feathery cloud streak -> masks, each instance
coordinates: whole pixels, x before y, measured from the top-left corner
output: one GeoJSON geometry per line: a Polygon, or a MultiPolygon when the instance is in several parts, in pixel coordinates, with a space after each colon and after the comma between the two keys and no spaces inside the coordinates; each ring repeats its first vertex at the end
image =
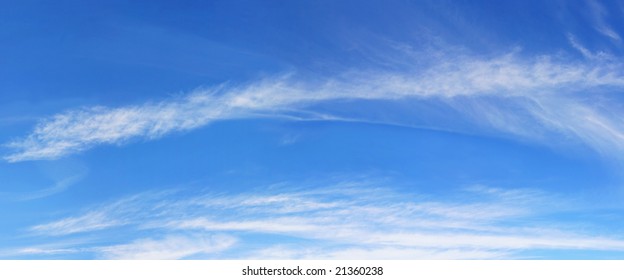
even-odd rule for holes
{"type": "Polygon", "coordinates": [[[621,37],[612,27],[608,25],[606,21],[608,14],[608,10],[597,1],[587,1],[595,29],[603,35],[608,37],[616,41],[621,41],[621,37]]]}
{"type": "Polygon", "coordinates": [[[173,259],[179,259],[188,256],[199,254],[208,254],[222,251],[232,246],[237,241],[230,236],[220,235],[219,236],[190,238],[185,236],[168,236],[162,240],[146,239],[142,239],[134,241],[128,244],[116,245],[91,249],[100,254],[102,258],[109,259],[121,259],[125,260],[132,259],[148,259],[152,260],[173,259]]]}
{"type": "Polygon", "coordinates": [[[571,61],[551,56],[523,59],[515,52],[498,57],[484,58],[461,56],[436,58],[435,63],[415,65],[413,71],[372,71],[364,73],[352,73],[315,83],[302,80],[292,75],[236,86],[223,86],[210,89],[197,90],[185,96],[139,105],[114,108],[96,107],[71,110],[41,121],[30,135],[7,144],[14,152],[4,157],[9,162],[58,158],[103,144],[120,144],[135,139],[156,139],[170,133],[195,129],[215,121],[264,115],[275,116],[303,109],[319,103],[346,99],[353,100],[435,100],[452,105],[452,109],[471,117],[475,123],[517,136],[536,139],[550,133],[574,138],[599,151],[624,151],[624,128],[608,102],[596,106],[583,101],[600,92],[603,87],[624,88],[624,66],[616,60],[602,57],[580,61],[571,61]],[[480,107],[481,97],[499,98],[497,102],[517,105],[516,111],[504,111],[495,106],[481,112],[454,102],[463,97],[468,97],[480,107]]]}
{"type": "MultiPolygon", "coordinates": [[[[298,252],[287,257],[306,258],[350,258],[378,253],[377,258],[493,258],[519,256],[530,250],[589,250],[624,251],[624,240],[591,230],[581,221],[551,223],[547,215],[575,211],[561,198],[535,190],[524,189],[506,190],[484,187],[476,187],[460,190],[454,198],[437,199],[423,194],[396,193],[390,189],[359,182],[343,182],[327,188],[309,188],[305,190],[282,189],[271,192],[234,194],[194,193],[185,194],[168,192],[158,194],[146,193],[98,207],[92,207],[87,212],[30,228],[31,233],[67,242],[84,234],[106,240],[107,232],[123,230],[127,236],[142,236],[141,232],[167,236],[162,239],[139,239],[125,243],[102,246],[83,245],[79,251],[75,248],[50,248],[46,250],[31,246],[26,250],[32,254],[56,252],[87,251],[103,258],[184,258],[200,253],[226,253],[230,250],[237,250],[236,257],[270,257],[267,250],[282,248],[278,253],[298,252]],[[183,244],[204,244],[198,247],[183,244]]],[[[20,254],[26,254],[22,248],[20,254]]]]}

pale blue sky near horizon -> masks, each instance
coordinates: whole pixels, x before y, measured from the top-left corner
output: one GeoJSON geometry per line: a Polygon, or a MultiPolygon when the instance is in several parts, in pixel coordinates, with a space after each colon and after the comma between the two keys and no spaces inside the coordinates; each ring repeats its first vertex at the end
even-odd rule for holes
{"type": "Polygon", "coordinates": [[[624,98],[623,28],[624,6],[616,1],[57,1],[0,1],[0,244],[1,259],[360,259],[620,259],[624,257],[624,176],[624,98]]]}

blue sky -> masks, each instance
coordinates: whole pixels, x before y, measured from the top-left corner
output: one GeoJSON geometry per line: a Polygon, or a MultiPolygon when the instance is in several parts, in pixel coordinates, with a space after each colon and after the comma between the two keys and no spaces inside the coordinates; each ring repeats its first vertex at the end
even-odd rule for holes
{"type": "Polygon", "coordinates": [[[620,259],[624,257],[624,176],[624,120],[623,5],[615,1],[237,1],[54,1],[0,1],[0,154],[0,258],[9,259],[471,259],[620,259]]]}

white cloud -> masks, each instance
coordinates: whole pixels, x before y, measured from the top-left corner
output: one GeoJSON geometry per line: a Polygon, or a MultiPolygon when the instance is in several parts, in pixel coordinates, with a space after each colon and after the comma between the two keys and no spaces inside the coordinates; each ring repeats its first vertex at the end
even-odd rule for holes
{"type": "Polygon", "coordinates": [[[383,247],[364,248],[358,247],[336,248],[293,247],[280,245],[266,248],[252,252],[243,258],[252,259],[327,259],[350,260],[371,260],[386,259],[391,260],[438,259],[446,260],[457,259],[500,259],[509,258],[511,255],[507,252],[499,250],[488,251],[480,250],[443,250],[394,247],[389,246],[383,247]]]}
{"type": "MultiPolygon", "coordinates": [[[[123,226],[123,231],[131,236],[145,232],[162,234],[168,237],[161,240],[143,239],[120,245],[89,247],[84,248],[105,258],[147,258],[152,259],[188,257],[192,255],[219,251],[226,254],[236,238],[239,245],[235,257],[253,256],[309,258],[345,258],[359,254],[364,258],[375,255],[385,258],[507,258],[521,256],[525,250],[601,250],[624,251],[624,240],[591,230],[581,221],[552,223],[546,216],[571,211],[564,199],[535,190],[522,189],[506,190],[477,186],[458,191],[454,197],[447,197],[443,200],[416,194],[398,193],[386,188],[379,188],[363,183],[345,182],[326,188],[305,188],[301,190],[273,189],[273,193],[254,193],[227,195],[170,192],[155,196],[150,194],[137,196],[99,207],[91,207],[86,214],[32,227],[40,234],[56,238],[70,238],[80,232],[93,236],[106,225],[110,232],[123,226]],[[198,237],[227,235],[224,240],[194,240],[198,237]],[[269,255],[271,248],[285,249],[269,255]],[[104,221],[124,221],[116,224],[104,221]]],[[[99,232],[103,239],[107,234],[99,232]]]]}
{"type": "Polygon", "coordinates": [[[37,225],[30,228],[30,232],[41,235],[64,235],[103,230],[130,224],[142,219],[142,215],[146,215],[157,216],[159,209],[162,198],[175,193],[175,191],[163,191],[161,192],[147,192],[127,197],[107,204],[91,207],[82,214],[69,217],[53,222],[37,225]],[[150,205],[152,213],[141,213],[146,205],[150,205]]]}
{"type": "Polygon", "coordinates": [[[71,217],[45,224],[38,225],[31,228],[32,231],[48,235],[62,235],[71,234],[89,231],[100,230],[124,224],[122,222],[108,216],[106,212],[100,211],[92,211],[77,217],[71,217]]]}
{"type": "Polygon", "coordinates": [[[581,44],[574,35],[570,34],[567,35],[567,36],[570,43],[572,47],[578,51],[586,58],[592,60],[602,60],[607,62],[610,60],[615,60],[616,58],[609,54],[604,52],[595,52],[595,53],[591,51],[581,44]]]}
{"type": "Polygon", "coordinates": [[[27,201],[39,199],[47,197],[58,194],[67,190],[73,185],[79,182],[85,176],[84,172],[61,179],[55,182],[52,186],[33,191],[19,192],[8,192],[0,193],[0,197],[15,201],[27,201]]]}
{"type": "Polygon", "coordinates": [[[21,256],[41,256],[52,257],[61,256],[65,257],[72,256],[82,256],[82,258],[87,255],[100,259],[123,259],[128,260],[141,259],[156,260],[173,259],[196,258],[210,258],[223,251],[229,249],[236,244],[237,240],[235,237],[222,234],[178,234],[166,235],[159,239],[147,238],[133,240],[125,243],[107,246],[86,246],[89,240],[74,240],[71,242],[61,242],[17,248],[0,251],[0,257],[5,257],[13,258],[21,256]]]}
{"type": "Polygon", "coordinates": [[[97,254],[106,259],[121,259],[125,260],[142,259],[153,260],[180,259],[200,254],[212,254],[220,252],[227,249],[236,243],[236,239],[230,236],[221,235],[215,236],[196,236],[192,237],[184,236],[168,236],[162,239],[157,240],[153,239],[144,239],[136,240],[128,244],[117,245],[105,247],[95,248],[97,254]]]}
{"type": "MultiPolygon", "coordinates": [[[[212,89],[201,89],[187,95],[139,105],[114,108],[96,107],[71,110],[41,121],[30,135],[6,144],[15,151],[4,158],[10,162],[57,158],[103,144],[121,144],[134,139],[155,139],[170,133],[198,128],[214,121],[237,118],[287,115],[297,111],[310,110],[310,105],[344,99],[359,100],[437,100],[464,114],[470,115],[475,123],[491,127],[513,135],[535,139],[535,132],[560,134],[559,138],[570,136],[596,149],[614,149],[621,151],[621,144],[607,140],[624,132],[615,117],[604,113],[593,105],[584,101],[605,86],[620,88],[624,86],[623,65],[614,59],[591,59],[584,61],[570,61],[556,56],[543,56],[530,59],[522,58],[516,51],[502,56],[488,58],[457,55],[436,56],[436,60],[429,63],[415,63],[412,71],[395,72],[389,71],[358,73],[350,73],[318,83],[307,82],[293,75],[264,80],[246,85],[217,87],[212,89]],[[461,105],[460,97],[470,97],[475,106],[488,104],[484,98],[498,98],[496,102],[516,106],[515,110],[498,110],[481,112],[461,105]],[[570,115],[576,116],[573,121],[569,120],[570,115]]],[[[331,112],[326,112],[325,117],[332,118],[331,112]]],[[[580,48],[584,54],[590,55],[586,49],[580,48]]]]}
{"type": "Polygon", "coordinates": [[[360,249],[358,248],[334,251],[327,254],[329,259],[359,259],[363,260],[372,259],[387,259],[391,260],[404,259],[432,259],[434,260],[439,259],[443,260],[456,259],[460,259],[464,260],[469,259],[501,259],[509,256],[503,251],[466,250],[441,250],[411,249],[399,248],[387,247],[389,248],[365,249],[360,249]]]}
{"type": "Polygon", "coordinates": [[[607,24],[606,20],[608,13],[604,6],[602,6],[598,1],[586,1],[588,4],[592,19],[594,22],[594,28],[603,35],[608,37],[616,41],[621,41],[621,37],[612,27],[607,24]]]}
{"type": "Polygon", "coordinates": [[[71,186],[75,184],[83,178],[85,174],[80,174],[72,176],[63,179],[55,183],[54,186],[36,191],[30,193],[19,195],[15,199],[23,201],[38,199],[50,196],[67,190],[71,186]]]}
{"type": "Polygon", "coordinates": [[[550,236],[530,235],[515,235],[511,234],[501,235],[477,234],[433,234],[410,233],[406,234],[384,234],[371,236],[371,242],[380,244],[409,247],[439,248],[452,249],[462,248],[477,249],[504,249],[508,250],[527,249],[574,249],[607,250],[620,251],[624,250],[624,240],[564,234],[550,236]]]}
{"type": "Polygon", "coordinates": [[[579,43],[575,37],[571,34],[568,34],[568,40],[572,46],[574,48],[580,52],[584,57],[589,58],[595,58],[595,55],[590,51],[579,43]]]}
{"type": "Polygon", "coordinates": [[[13,253],[15,255],[46,255],[67,254],[71,254],[79,252],[81,250],[73,249],[46,249],[42,248],[28,247],[29,248],[24,248],[20,249],[13,253]]]}

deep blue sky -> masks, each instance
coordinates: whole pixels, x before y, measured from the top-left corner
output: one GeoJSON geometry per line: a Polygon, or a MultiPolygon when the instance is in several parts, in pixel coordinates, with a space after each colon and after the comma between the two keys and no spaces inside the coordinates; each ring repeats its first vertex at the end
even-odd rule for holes
{"type": "Polygon", "coordinates": [[[624,139],[623,105],[624,73],[622,37],[624,6],[613,1],[281,1],[0,1],[0,153],[0,258],[56,259],[143,258],[366,258],[518,259],[623,258],[624,252],[622,219],[624,139]]]}

